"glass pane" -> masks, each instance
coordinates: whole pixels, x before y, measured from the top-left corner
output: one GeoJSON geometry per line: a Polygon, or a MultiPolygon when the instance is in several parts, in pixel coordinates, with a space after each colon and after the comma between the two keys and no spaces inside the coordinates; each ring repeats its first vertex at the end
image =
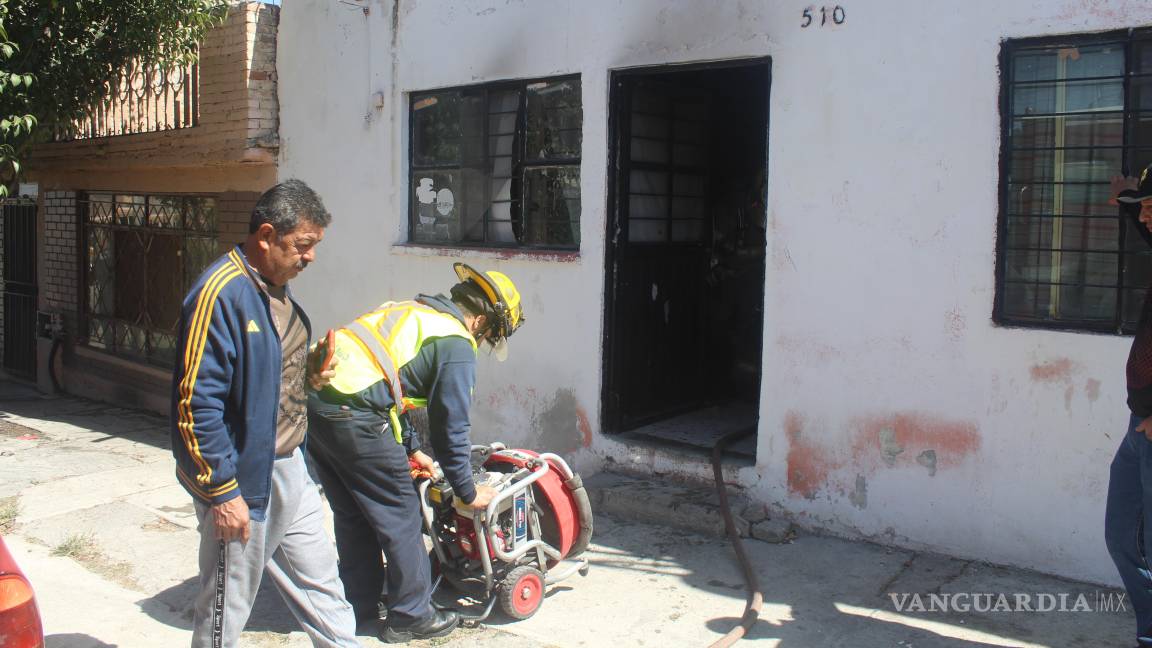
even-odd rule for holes
{"type": "Polygon", "coordinates": [[[1029,284],[1007,283],[1004,292],[1004,313],[1009,316],[1055,321],[1084,321],[1111,322],[1115,316],[1116,300],[1116,289],[1078,286],[1060,286],[1048,284],[1029,284]]]}
{"type": "Polygon", "coordinates": [[[215,199],[210,197],[192,197],[185,197],[185,228],[192,231],[216,234],[218,221],[217,207],[215,199]]]}
{"type": "Polygon", "coordinates": [[[150,334],[151,360],[155,363],[167,366],[171,366],[175,364],[176,350],[176,338],[171,334],[153,331],[150,334]]]}
{"type": "Polygon", "coordinates": [[[515,135],[502,135],[500,136],[494,136],[489,138],[489,154],[494,157],[499,156],[512,156],[514,149],[515,135]]]}
{"type": "Polygon", "coordinates": [[[636,170],[630,170],[629,181],[630,184],[629,189],[631,195],[635,196],[639,194],[656,195],[667,195],[669,190],[668,183],[668,173],[663,172],[636,170]]]}
{"type": "Polygon", "coordinates": [[[114,196],[110,194],[89,194],[88,199],[88,221],[94,223],[112,223],[114,219],[114,196]]]}
{"type": "Polygon", "coordinates": [[[639,113],[634,113],[630,125],[631,135],[659,139],[667,139],[670,135],[670,127],[671,121],[667,118],[639,113]]]}
{"type": "Polygon", "coordinates": [[[146,219],[146,201],[145,196],[129,195],[117,195],[115,198],[115,223],[120,225],[141,226],[145,225],[146,219]]]}
{"type": "Polygon", "coordinates": [[[133,355],[142,357],[146,355],[146,349],[147,333],[145,329],[139,326],[122,322],[117,322],[115,327],[116,335],[116,351],[128,355],[133,355]]]}
{"type": "Polygon", "coordinates": [[[1083,253],[1063,251],[1010,250],[1005,251],[1005,279],[1011,281],[1086,284],[1101,286],[1114,286],[1118,275],[1118,255],[1114,253],[1083,253]]]}
{"type": "Polygon", "coordinates": [[[1117,207],[1108,203],[1112,191],[1107,183],[1096,184],[1062,185],[1035,183],[1031,184],[1011,183],[1008,187],[1008,213],[1014,215],[1034,215],[1101,216],[1117,216],[1117,207]]]}
{"type": "Polygon", "coordinates": [[[148,201],[148,225],[152,227],[177,229],[183,227],[184,198],[175,196],[149,196],[148,201]]]}
{"type": "Polygon", "coordinates": [[[637,162],[667,163],[669,160],[669,146],[668,141],[647,139],[636,137],[631,137],[631,160],[637,162]]]}
{"type": "Polygon", "coordinates": [[[668,221],[663,219],[659,220],[652,220],[630,219],[628,223],[628,236],[629,242],[665,242],[667,239],[667,231],[668,221]]]}
{"type": "Polygon", "coordinates": [[[1013,77],[1016,82],[1053,80],[1060,78],[1081,78],[1123,75],[1123,45],[1118,42],[1074,47],[1053,47],[1038,49],[1023,50],[1014,55],[1013,68],[1013,77]]]}
{"type": "Polygon", "coordinates": [[[93,347],[107,349],[112,343],[112,331],[107,321],[102,318],[92,317],[88,319],[88,345],[93,347]]]}
{"type": "Polygon", "coordinates": [[[1012,120],[1011,143],[1012,148],[1017,149],[1068,147],[1120,147],[1123,143],[1123,122],[1121,112],[1106,112],[1108,113],[1061,116],[1019,117],[1012,120]]]}
{"type": "Polygon", "coordinates": [[[113,238],[116,251],[115,260],[115,283],[114,316],[120,320],[136,323],[143,322],[147,295],[147,270],[146,261],[152,234],[140,231],[114,231],[113,238]]]}
{"type": "MultiPolygon", "coordinates": [[[[632,99],[632,111],[653,115],[668,116],[671,112],[671,102],[669,97],[658,90],[651,88],[637,87],[634,92],[632,99]]],[[[635,114],[632,119],[635,121],[635,114]]]]}
{"type": "Polygon", "coordinates": [[[706,126],[705,122],[699,121],[680,121],[675,122],[675,131],[674,138],[677,142],[681,142],[691,144],[702,144],[706,138],[706,126]]]}
{"type": "Polygon", "coordinates": [[[1119,246],[1119,219],[1098,218],[1092,219],[1065,217],[1008,217],[1006,247],[1018,249],[1023,248],[1052,248],[1068,250],[1085,250],[1116,251],[1119,246]]]}
{"type": "Polygon", "coordinates": [[[669,213],[669,198],[658,196],[632,195],[629,198],[629,218],[652,219],[667,218],[669,213]]]}
{"type": "Polygon", "coordinates": [[[1132,289],[1143,290],[1152,286],[1152,253],[1145,247],[1144,251],[1126,254],[1124,260],[1125,264],[1123,280],[1124,287],[1132,289]]]}
{"type": "Polygon", "coordinates": [[[144,323],[152,327],[175,332],[179,320],[183,293],[183,276],[181,258],[181,240],[178,235],[156,234],[151,236],[147,251],[146,303],[144,323]]]}
{"type": "Polygon", "coordinates": [[[113,241],[108,229],[90,226],[88,230],[88,274],[88,308],[92,314],[112,315],[114,311],[115,288],[114,283],[114,256],[113,241]]]}
{"type": "Polygon", "coordinates": [[[440,243],[450,243],[460,240],[460,218],[457,194],[462,192],[460,171],[414,171],[412,178],[412,240],[417,242],[440,243]]]}
{"type": "Polygon", "coordinates": [[[216,239],[203,237],[186,237],[184,241],[184,249],[182,253],[183,263],[183,269],[184,287],[190,287],[207,266],[218,256],[216,239]]]}
{"type": "Polygon", "coordinates": [[[1053,82],[1013,86],[1012,93],[1013,116],[1017,116],[1094,111],[1122,111],[1124,105],[1123,82],[1122,78],[1104,80],[1053,82]]]}
{"type": "Polygon", "coordinates": [[[514,231],[511,221],[501,221],[499,222],[489,222],[488,227],[488,243],[497,243],[516,244],[518,241],[514,231]]]}
{"type": "Polygon", "coordinates": [[[1134,73],[1139,74],[1152,73],[1152,40],[1138,40],[1133,42],[1132,47],[1132,68],[1134,73]]]}
{"type": "Polygon", "coordinates": [[[575,159],[581,157],[582,137],[582,104],[580,79],[572,79],[560,81],[544,81],[527,84],[527,116],[526,120],[527,154],[528,159],[575,159]]]}
{"type": "Polygon", "coordinates": [[[1122,170],[1122,150],[1118,147],[1103,149],[1078,149],[1038,151],[1016,151],[1012,153],[1009,171],[1009,181],[1018,183],[1035,182],[1097,182],[1106,183],[1122,170]]]}
{"type": "Polygon", "coordinates": [[[701,146],[676,143],[674,147],[673,161],[675,165],[684,166],[701,166],[707,163],[705,149],[701,146]]]}
{"type": "Polygon", "coordinates": [[[489,94],[489,113],[516,113],[519,109],[519,92],[515,90],[502,90],[500,91],[494,91],[489,94]]]}
{"type": "Polygon", "coordinates": [[[413,96],[411,120],[412,126],[412,165],[427,165],[458,164],[460,159],[460,141],[461,137],[460,120],[460,93],[453,91],[440,93],[413,96]]]}
{"type": "Polygon", "coordinates": [[[531,244],[567,247],[579,247],[579,229],[581,205],[580,194],[580,172],[577,166],[559,167],[542,167],[526,169],[524,175],[524,216],[525,230],[522,241],[526,244],[531,244]]]}
{"type": "Polygon", "coordinates": [[[1133,77],[1130,81],[1130,107],[1134,110],[1145,111],[1152,110],[1152,76],[1145,76],[1141,77],[1133,77]]]}
{"type": "Polygon", "coordinates": [[[489,116],[489,135],[511,134],[515,132],[516,118],[516,113],[500,113],[489,116]]]}

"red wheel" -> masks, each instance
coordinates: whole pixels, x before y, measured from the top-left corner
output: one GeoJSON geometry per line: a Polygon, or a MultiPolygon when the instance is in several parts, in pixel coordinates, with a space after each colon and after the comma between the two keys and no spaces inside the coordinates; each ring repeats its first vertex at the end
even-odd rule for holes
{"type": "Polygon", "coordinates": [[[544,590],[544,576],[538,569],[526,565],[522,565],[511,570],[501,583],[500,588],[499,600],[502,610],[509,616],[515,619],[526,619],[532,616],[539,608],[543,600],[544,590]]]}

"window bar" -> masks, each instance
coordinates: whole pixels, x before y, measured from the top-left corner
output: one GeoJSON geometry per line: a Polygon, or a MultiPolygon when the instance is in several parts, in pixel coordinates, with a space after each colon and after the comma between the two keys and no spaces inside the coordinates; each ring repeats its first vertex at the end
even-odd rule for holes
{"type": "MultiPolygon", "coordinates": [[[[1050,275],[1052,284],[1058,284],[1061,278],[1063,231],[1063,216],[1066,212],[1064,202],[1064,176],[1065,153],[1063,149],[1065,141],[1066,116],[1060,115],[1054,118],[1054,144],[1057,148],[1053,152],[1053,210],[1062,216],[1052,220],[1052,247],[1050,275]]],[[[1055,101],[1056,113],[1064,113],[1067,107],[1067,66],[1069,57],[1079,53],[1076,47],[1058,49],[1057,58],[1057,83],[1055,87],[1055,101]]],[[[1054,285],[1050,289],[1049,316],[1054,319],[1060,319],[1060,288],[1054,285]]]]}
{"type": "MultiPolygon", "coordinates": [[[[1123,107],[1121,143],[1123,148],[1121,156],[1121,174],[1126,176],[1132,171],[1128,160],[1131,130],[1131,70],[1132,42],[1129,38],[1123,43],[1124,69],[1124,76],[1122,80],[1123,92],[1123,107]]],[[[1116,284],[1117,298],[1115,302],[1114,321],[1114,328],[1117,333],[1122,333],[1124,325],[1124,312],[1126,291],[1124,277],[1126,266],[1127,246],[1126,237],[1127,223],[1121,210],[1118,206],[1114,215],[1118,219],[1119,243],[1119,252],[1117,264],[1117,277],[1116,284]]]]}
{"type": "Polygon", "coordinates": [[[519,245],[525,245],[525,241],[532,241],[525,197],[527,186],[527,177],[525,161],[527,157],[527,82],[518,85],[515,89],[518,95],[512,151],[512,178],[519,178],[518,191],[514,185],[510,195],[511,201],[510,209],[511,221],[520,223],[520,233],[516,240],[519,245]]]}

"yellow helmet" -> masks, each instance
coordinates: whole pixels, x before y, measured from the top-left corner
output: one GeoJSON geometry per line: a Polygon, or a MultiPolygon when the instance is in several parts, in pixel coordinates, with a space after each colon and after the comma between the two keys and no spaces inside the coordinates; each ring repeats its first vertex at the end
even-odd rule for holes
{"type": "Polygon", "coordinates": [[[480,273],[465,263],[457,262],[453,267],[461,282],[473,281],[481,290],[494,311],[494,334],[499,338],[508,338],[525,322],[520,294],[511,280],[503,273],[496,271],[480,273]]]}

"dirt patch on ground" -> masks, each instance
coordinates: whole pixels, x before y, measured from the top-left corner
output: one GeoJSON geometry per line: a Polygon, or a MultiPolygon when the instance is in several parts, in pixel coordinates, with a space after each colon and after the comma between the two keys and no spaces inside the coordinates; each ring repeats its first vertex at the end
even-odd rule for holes
{"type": "Polygon", "coordinates": [[[0,419],[0,437],[16,438],[30,436],[38,438],[42,436],[38,431],[31,428],[0,419]]]}

